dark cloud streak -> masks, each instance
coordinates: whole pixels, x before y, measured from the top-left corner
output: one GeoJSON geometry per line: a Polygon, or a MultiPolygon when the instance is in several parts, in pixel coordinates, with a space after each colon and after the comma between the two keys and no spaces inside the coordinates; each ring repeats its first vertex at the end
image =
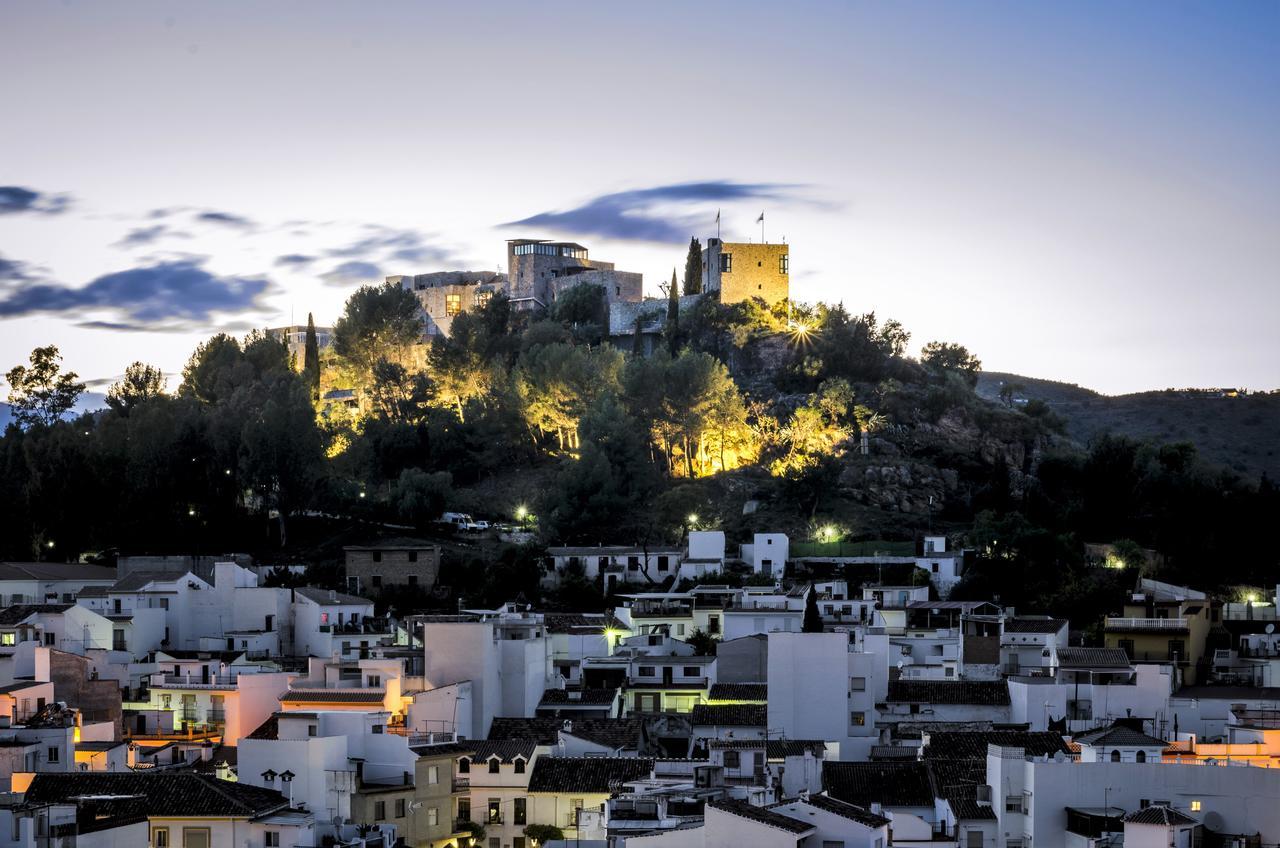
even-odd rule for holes
{"type": "Polygon", "coordinates": [[[55,283],[41,283],[11,290],[0,299],[0,317],[13,317],[41,313],[74,314],[97,309],[109,310],[119,316],[113,320],[91,321],[83,323],[111,329],[151,329],[153,324],[169,321],[207,322],[215,315],[260,308],[260,299],[272,290],[272,285],[267,279],[216,275],[202,268],[198,260],[184,260],[159,263],[103,275],[78,289],[55,283]]]}
{"type": "Polygon", "coordinates": [[[0,215],[9,214],[31,213],[51,215],[56,215],[65,212],[71,204],[71,196],[64,194],[50,194],[19,186],[0,186],[0,215]]]}
{"type": "Polygon", "coordinates": [[[668,185],[601,195],[573,209],[540,213],[531,217],[500,225],[504,227],[541,228],[565,233],[617,239],[663,243],[679,243],[687,240],[699,225],[706,226],[702,215],[694,216],[690,213],[664,213],[654,207],[691,206],[749,201],[814,204],[818,202],[801,194],[805,186],[777,183],[738,183],[730,181],[709,181],[668,185]]]}

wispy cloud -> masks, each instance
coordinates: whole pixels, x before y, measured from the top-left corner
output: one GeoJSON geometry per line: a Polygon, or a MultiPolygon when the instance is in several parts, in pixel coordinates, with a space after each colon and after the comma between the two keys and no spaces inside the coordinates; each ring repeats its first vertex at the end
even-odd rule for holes
{"type": "Polygon", "coordinates": [[[76,288],[56,283],[42,283],[9,290],[0,299],[0,318],[42,313],[78,314],[88,310],[107,310],[112,318],[86,320],[79,325],[111,329],[165,329],[162,322],[209,322],[215,315],[240,313],[261,307],[261,299],[272,290],[272,284],[265,278],[215,275],[202,267],[200,261],[188,259],[154,264],[100,276],[83,287],[76,288]]]}
{"type": "Polygon", "coordinates": [[[370,223],[366,227],[371,233],[343,246],[327,250],[326,254],[332,257],[371,260],[381,259],[393,261],[416,262],[448,262],[452,257],[452,251],[429,243],[422,234],[411,230],[392,228],[370,223]]]}
{"type": "Polygon", "coordinates": [[[505,227],[539,228],[572,235],[588,235],[614,239],[667,243],[686,241],[696,230],[707,226],[705,209],[712,204],[727,204],[749,201],[815,205],[821,202],[805,194],[806,186],[777,183],[741,183],[730,181],[710,181],[666,185],[601,195],[571,209],[545,212],[501,225],[505,227]],[[701,207],[702,214],[694,214],[694,209],[701,207]]]}
{"type": "Polygon", "coordinates": [[[9,259],[0,254],[0,285],[7,283],[11,284],[32,282],[41,279],[42,275],[28,264],[22,261],[9,259]]]}
{"type": "Polygon", "coordinates": [[[315,261],[315,257],[302,254],[287,254],[276,257],[274,264],[279,266],[299,268],[307,266],[315,261]]]}
{"type": "Polygon", "coordinates": [[[328,284],[338,286],[347,286],[380,282],[385,275],[381,268],[376,264],[365,261],[354,260],[341,263],[319,276],[328,284]]]}
{"type": "Polygon", "coordinates": [[[134,228],[112,246],[126,248],[149,245],[164,237],[183,238],[192,238],[189,233],[171,229],[166,224],[156,224],[151,226],[134,228]]]}
{"type": "Polygon", "coordinates": [[[255,223],[247,217],[222,211],[210,211],[198,212],[194,217],[197,222],[217,224],[238,229],[249,230],[256,228],[255,223]]]}
{"type": "Polygon", "coordinates": [[[0,186],[0,215],[9,214],[31,213],[53,215],[64,213],[72,203],[68,194],[51,194],[19,186],[0,186]]]}

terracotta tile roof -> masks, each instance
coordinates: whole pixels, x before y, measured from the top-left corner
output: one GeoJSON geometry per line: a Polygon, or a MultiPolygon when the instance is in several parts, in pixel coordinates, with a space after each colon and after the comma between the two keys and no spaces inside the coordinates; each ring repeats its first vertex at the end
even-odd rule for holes
{"type": "Polygon", "coordinates": [[[950,798],[948,801],[956,820],[996,820],[997,816],[991,806],[980,804],[974,799],[950,798]]]}
{"type": "Polygon", "coordinates": [[[1117,648],[1081,647],[1065,647],[1057,649],[1057,659],[1060,667],[1075,668],[1112,668],[1123,669],[1131,667],[1129,658],[1123,649],[1117,648]]]}
{"type": "Polygon", "coordinates": [[[1057,619],[1045,617],[1017,617],[1004,620],[1004,632],[1012,633],[1056,634],[1069,624],[1066,619],[1057,619]]]}
{"type": "Polygon", "coordinates": [[[927,744],[923,751],[923,758],[927,760],[948,759],[980,759],[985,762],[988,745],[993,744],[1006,747],[1022,747],[1029,756],[1051,755],[1060,752],[1066,754],[1071,753],[1061,735],[1053,732],[993,731],[973,732],[933,732],[927,734],[927,744]]]}
{"type": "Polygon", "coordinates": [[[1010,703],[1007,684],[1002,681],[900,680],[889,681],[887,702],[934,704],[957,704],[1002,706],[1010,703]]]}
{"type": "Polygon", "coordinates": [[[569,734],[613,749],[638,750],[641,741],[642,721],[638,718],[578,718],[566,719],[554,717],[499,717],[492,720],[488,736],[490,740],[525,738],[536,739],[540,744],[553,745],[559,741],[559,733],[568,721],[570,727],[569,734]]]}
{"type": "Polygon", "coordinates": [[[691,719],[693,726],[762,727],[767,726],[767,706],[758,704],[726,704],[722,705],[698,704],[693,707],[691,719]]]}
{"type": "Polygon", "coordinates": [[[36,773],[24,799],[29,804],[72,803],[74,798],[98,798],[77,802],[80,807],[92,807],[95,818],[174,817],[253,817],[288,807],[288,799],[277,791],[253,786],[246,783],[221,781],[209,775],[187,772],[130,773],[91,772],[73,773],[36,773]]]}
{"type": "Polygon", "coordinates": [[[528,738],[524,739],[484,740],[476,741],[473,745],[472,761],[485,762],[496,757],[504,764],[513,763],[516,757],[520,757],[527,761],[531,760],[538,744],[537,739],[528,738]]]}
{"type": "Polygon", "coordinates": [[[712,701],[749,701],[762,703],[767,701],[767,683],[716,683],[711,686],[708,697],[712,701]]]}
{"type": "Polygon", "coordinates": [[[384,702],[385,692],[348,689],[303,689],[291,690],[280,696],[280,703],[355,703],[380,704],[384,702]]]}
{"type": "Polygon", "coordinates": [[[728,800],[710,801],[707,806],[732,815],[793,834],[803,834],[815,829],[815,825],[806,823],[763,807],[754,806],[744,801],[728,800]]]}
{"type": "Polygon", "coordinates": [[[608,793],[618,790],[623,783],[650,777],[655,761],[648,759],[621,757],[556,757],[542,756],[536,761],[529,783],[529,792],[563,792],[608,793]]]}
{"type": "Polygon", "coordinates": [[[545,690],[538,706],[549,705],[558,705],[607,706],[612,704],[617,696],[617,688],[597,688],[577,690],[549,689],[545,690]]]}
{"type": "Polygon", "coordinates": [[[1166,826],[1199,824],[1195,819],[1173,808],[1163,805],[1151,805],[1142,809],[1126,814],[1123,818],[1124,823],[1129,823],[1149,825],[1162,825],[1166,826]]]}
{"type": "Polygon", "coordinates": [[[1168,747],[1169,743],[1142,732],[1121,724],[1114,724],[1110,727],[1097,729],[1074,735],[1075,741],[1080,744],[1094,746],[1098,745],[1142,747],[1168,747]]]}
{"type": "MultiPolygon", "coordinates": [[[[891,820],[875,813],[865,808],[842,801],[824,794],[815,794],[798,802],[856,822],[872,828],[884,827],[891,824],[891,820]]],[[[785,801],[780,804],[771,805],[777,807],[796,802],[785,801]]]]}
{"type": "Polygon", "coordinates": [[[278,715],[274,713],[251,732],[244,737],[249,739],[272,740],[278,739],[279,723],[278,715]]]}
{"type": "Polygon", "coordinates": [[[887,806],[911,806],[932,807],[936,796],[931,773],[925,762],[828,762],[823,765],[822,784],[825,792],[838,800],[864,807],[877,803],[887,806]]]}

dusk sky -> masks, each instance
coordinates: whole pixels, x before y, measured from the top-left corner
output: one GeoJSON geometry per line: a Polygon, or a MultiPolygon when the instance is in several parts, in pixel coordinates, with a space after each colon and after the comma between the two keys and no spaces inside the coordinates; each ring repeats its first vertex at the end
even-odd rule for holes
{"type": "Polygon", "coordinates": [[[767,238],[792,244],[792,297],[900,319],[912,333],[912,354],[930,339],[965,343],[987,368],[1073,382],[1110,393],[1179,386],[1280,386],[1280,3],[891,3],[430,4],[426,3],[95,3],[5,2],[0,21],[0,373],[53,342],[83,379],[108,382],[137,358],[176,373],[201,338],[307,319],[331,324],[354,287],[392,274],[451,269],[505,270],[504,238],[567,237],[644,278],[649,294],[683,262],[689,235],[713,236],[719,208],[726,239],[760,238],[754,220],[764,210],[767,238]]]}

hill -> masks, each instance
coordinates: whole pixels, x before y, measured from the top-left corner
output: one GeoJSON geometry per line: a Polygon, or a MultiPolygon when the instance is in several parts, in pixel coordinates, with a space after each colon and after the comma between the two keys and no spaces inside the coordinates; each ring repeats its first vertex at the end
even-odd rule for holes
{"type": "Polygon", "coordinates": [[[1280,429],[1275,423],[1280,417],[1280,393],[1236,395],[1219,390],[1167,390],[1108,396],[1080,386],[1001,372],[982,372],[976,390],[982,398],[998,401],[1001,387],[1007,383],[1021,385],[1014,395],[1015,401],[1040,400],[1065,422],[1067,435],[1083,445],[1104,432],[1158,442],[1190,442],[1204,459],[1254,479],[1263,473],[1280,480],[1280,429]]]}

